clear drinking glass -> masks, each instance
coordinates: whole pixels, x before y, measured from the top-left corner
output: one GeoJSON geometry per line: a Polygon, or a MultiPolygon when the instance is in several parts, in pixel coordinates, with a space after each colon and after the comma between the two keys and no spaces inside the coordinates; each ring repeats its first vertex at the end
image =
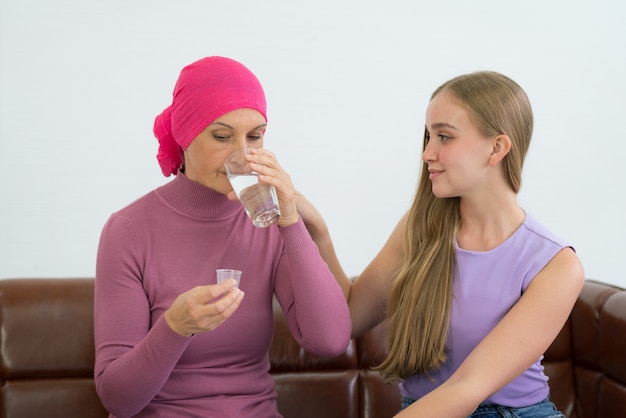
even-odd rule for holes
{"type": "Polygon", "coordinates": [[[243,148],[229,155],[226,160],[224,166],[231,185],[248,216],[256,227],[267,227],[275,223],[278,219],[280,215],[280,211],[275,188],[271,185],[260,183],[258,179],[259,174],[249,168],[249,164],[244,157],[250,153],[251,148],[243,148]]]}

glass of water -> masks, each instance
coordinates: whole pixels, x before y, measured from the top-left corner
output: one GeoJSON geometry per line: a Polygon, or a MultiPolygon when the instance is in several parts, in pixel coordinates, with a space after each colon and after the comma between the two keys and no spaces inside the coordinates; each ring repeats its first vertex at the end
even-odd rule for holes
{"type": "Polygon", "coordinates": [[[267,227],[275,223],[278,219],[280,215],[280,211],[275,188],[271,185],[260,183],[258,178],[259,174],[253,171],[246,160],[246,155],[250,154],[251,148],[243,148],[231,154],[226,160],[224,166],[231,185],[248,216],[256,227],[267,227]]]}

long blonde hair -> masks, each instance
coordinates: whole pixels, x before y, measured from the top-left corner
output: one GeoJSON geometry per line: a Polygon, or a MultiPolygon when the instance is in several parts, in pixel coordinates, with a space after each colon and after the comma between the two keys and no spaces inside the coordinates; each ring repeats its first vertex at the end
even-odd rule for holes
{"type": "MultiPolygon", "coordinates": [[[[460,222],[460,197],[438,198],[433,194],[426,163],[422,165],[417,191],[409,213],[405,236],[404,262],[395,279],[388,299],[388,340],[389,352],[385,360],[376,368],[383,373],[386,381],[395,381],[417,374],[427,374],[447,360],[446,343],[449,329],[455,257],[455,238],[460,222]]],[[[446,82],[435,91],[431,98],[444,91],[453,95],[468,112],[471,119],[486,138],[505,133],[511,140],[511,149],[502,161],[503,171],[508,184],[516,194],[520,189],[523,162],[532,136],[533,120],[531,105],[525,93],[518,84],[502,74],[486,71],[481,71],[459,76],[446,82]]],[[[426,146],[427,130],[424,134],[424,147],[426,146]]]]}

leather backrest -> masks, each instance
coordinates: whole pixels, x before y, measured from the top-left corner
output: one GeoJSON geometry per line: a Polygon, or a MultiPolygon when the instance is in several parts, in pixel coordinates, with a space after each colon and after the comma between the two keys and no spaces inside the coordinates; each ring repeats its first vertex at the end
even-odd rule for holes
{"type": "Polygon", "coordinates": [[[278,396],[278,409],[285,418],[293,417],[306,418],[312,417],[342,418],[357,417],[359,409],[358,402],[358,373],[355,341],[351,341],[345,353],[335,358],[318,357],[307,352],[298,345],[291,335],[284,315],[276,299],[273,300],[274,319],[274,334],[270,350],[271,373],[275,379],[278,396]]]}
{"type": "Polygon", "coordinates": [[[348,418],[352,417],[381,418],[392,417],[400,410],[400,396],[396,385],[384,384],[380,374],[370,369],[382,360],[386,354],[384,347],[385,323],[380,325],[361,338],[352,340],[344,354],[335,358],[324,358],[307,353],[298,345],[290,334],[286,320],[276,300],[274,300],[274,335],[270,351],[271,372],[277,384],[279,411],[287,418],[310,418],[322,416],[326,418],[348,418]]]}

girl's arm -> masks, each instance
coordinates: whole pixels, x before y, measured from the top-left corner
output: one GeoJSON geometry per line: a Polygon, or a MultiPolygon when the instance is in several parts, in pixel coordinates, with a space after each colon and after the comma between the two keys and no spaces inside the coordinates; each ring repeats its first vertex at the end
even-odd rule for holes
{"type": "Polygon", "coordinates": [[[395,275],[402,264],[404,255],[404,236],[408,213],[403,216],[380,251],[361,274],[353,282],[348,276],[343,269],[338,259],[326,224],[322,216],[312,204],[300,193],[296,192],[296,200],[299,212],[313,240],[316,244],[322,257],[329,267],[342,289],[348,303],[352,325],[352,338],[358,337],[385,319],[387,300],[395,275]]]}

